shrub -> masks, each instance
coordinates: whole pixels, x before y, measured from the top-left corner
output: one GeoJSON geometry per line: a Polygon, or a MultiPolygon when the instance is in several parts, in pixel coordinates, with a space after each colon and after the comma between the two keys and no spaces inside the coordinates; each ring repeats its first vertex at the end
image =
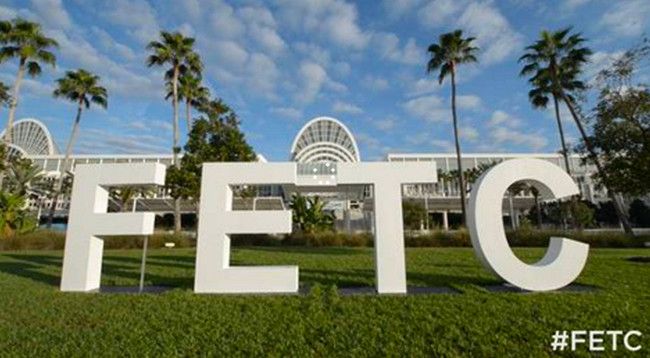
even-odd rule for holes
{"type": "Polygon", "coordinates": [[[345,233],[341,232],[325,231],[326,232],[308,233],[293,233],[286,236],[282,243],[283,245],[298,246],[312,246],[316,247],[327,246],[351,246],[355,247],[372,246],[373,238],[370,233],[345,233]]]}
{"type": "MultiPolygon", "coordinates": [[[[39,230],[30,233],[19,235],[6,239],[0,239],[0,250],[60,250],[64,249],[65,243],[65,232],[43,230],[39,230]]],[[[186,235],[178,235],[163,233],[157,233],[149,236],[148,248],[162,248],[166,242],[173,242],[176,247],[189,247],[194,246],[194,240],[186,235]]],[[[137,249],[142,248],[144,236],[115,236],[104,240],[104,249],[137,249]]]]}

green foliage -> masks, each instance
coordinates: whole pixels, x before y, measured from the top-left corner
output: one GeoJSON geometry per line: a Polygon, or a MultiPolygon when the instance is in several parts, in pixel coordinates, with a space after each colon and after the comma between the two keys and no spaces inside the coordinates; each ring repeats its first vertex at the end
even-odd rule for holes
{"type": "Polygon", "coordinates": [[[3,61],[10,58],[18,58],[20,66],[26,68],[29,75],[33,77],[39,75],[42,70],[40,66],[40,62],[54,66],[56,59],[55,55],[49,50],[58,47],[58,43],[54,39],[46,37],[40,24],[19,18],[8,21],[0,21],[0,42],[3,46],[0,50],[0,60],[3,61]]]}
{"type": "MultiPolygon", "coordinates": [[[[197,295],[192,293],[195,254],[192,249],[149,251],[145,284],[179,288],[160,295],[98,294],[74,294],[58,292],[62,252],[22,252],[0,253],[0,310],[5,313],[0,321],[0,348],[5,356],[73,356],[81,352],[89,356],[306,356],[350,356],[507,357],[553,356],[549,342],[552,332],[577,327],[632,327],[645,332],[650,325],[650,317],[647,313],[648,265],[627,258],[647,255],[642,249],[591,250],[587,266],[576,282],[596,287],[594,291],[524,294],[486,291],[485,286],[501,284],[499,280],[482,267],[470,248],[427,248],[406,250],[407,278],[409,286],[452,287],[460,294],[392,296],[358,295],[340,296],[334,287],[373,287],[375,278],[372,248],[279,248],[233,249],[231,260],[239,265],[300,265],[300,282],[305,286],[306,295],[197,295]]],[[[102,286],[138,286],[141,250],[118,251],[107,250],[103,256],[102,286]]],[[[515,249],[515,254],[527,262],[537,261],[544,253],[544,249],[515,249]]],[[[584,344],[570,356],[591,356],[584,344]]],[[[648,342],[644,335],[641,342],[645,348],[648,342]]]]}
{"type": "Polygon", "coordinates": [[[320,232],[295,232],[285,237],[281,242],[282,245],[291,246],[330,247],[328,246],[363,247],[373,246],[374,239],[370,233],[348,233],[329,231],[322,231],[320,232]]]}
{"type": "Polygon", "coordinates": [[[324,203],[318,196],[308,197],[302,195],[298,193],[294,193],[289,206],[292,210],[292,219],[295,226],[302,232],[309,234],[324,231],[332,230],[334,221],[333,215],[324,211],[323,209],[324,203]]]}
{"type": "Polygon", "coordinates": [[[235,113],[219,100],[211,101],[212,107],[202,109],[206,115],[199,118],[193,123],[181,162],[180,168],[169,167],[167,171],[166,187],[170,190],[170,195],[175,198],[193,198],[198,201],[199,196],[202,166],[203,162],[248,162],[256,160],[256,155],[252,148],[247,142],[244,134],[239,127],[239,122],[235,113]]]}
{"type": "Polygon", "coordinates": [[[577,227],[581,229],[587,227],[592,226],[594,222],[594,210],[588,205],[584,202],[580,201],[571,202],[571,217],[573,222],[577,227]]]}
{"type": "MultiPolygon", "coordinates": [[[[650,193],[648,182],[650,175],[650,91],[646,84],[634,83],[632,75],[637,73],[642,61],[650,59],[650,46],[645,41],[644,45],[625,52],[610,67],[603,70],[599,75],[601,93],[591,120],[593,131],[588,139],[595,153],[601,158],[602,172],[598,172],[596,176],[598,182],[615,191],[626,195],[640,197],[650,193]]],[[[581,150],[587,150],[583,144],[581,150]]]]}
{"type": "Polygon", "coordinates": [[[463,38],[462,30],[455,30],[455,31],[443,34],[439,36],[439,42],[430,45],[428,49],[431,57],[427,65],[427,72],[431,72],[439,70],[438,79],[439,83],[442,83],[446,77],[456,71],[456,66],[460,64],[473,63],[478,61],[476,56],[479,50],[477,47],[472,46],[475,39],[474,37],[463,38]]]}
{"type": "Polygon", "coordinates": [[[83,69],[79,69],[75,71],[66,71],[65,76],[57,80],[57,87],[53,92],[54,97],[59,98],[63,98],[88,108],[93,103],[103,108],[107,108],[108,104],[108,92],[105,87],[100,86],[100,77],[83,69]]]}
{"type": "MultiPolygon", "coordinates": [[[[60,231],[42,230],[34,230],[36,231],[18,233],[12,237],[0,241],[0,250],[63,250],[65,243],[65,232],[60,231]]],[[[148,248],[164,248],[164,244],[170,242],[174,243],[176,248],[184,248],[194,246],[195,241],[188,236],[181,234],[156,233],[148,237],[148,248]]],[[[104,239],[104,249],[138,249],[143,247],[144,236],[112,236],[104,239]]]]}
{"type": "Polygon", "coordinates": [[[13,194],[24,197],[32,194],[43,195],[45,194],[46,181],[42,169],[27,158],[16,157],[9,160],[5,178],[2,189],[13,194]]]}
{"type": "Polygon", "coordinates": [[[410,230],[417,230],[423,228],[426,219],[427,213],[424,207],[416,202],[404,200],[402,204],[403,218],[404,228],[410,230]]]}
{"type": "Polygon", "coordinates": [[[22,196],[3,191],[0,191],[0,239],[4,239],[13,237],[17,234],[28,232],[35,229],[37,224],[35,219],[25,207],[25,198],[22,196]]]}
{"type": "Polygon", "coordinates": [[[9,105],[11,101],[11,98],[10,89],[7,85],[2,82],[0,82],[0,107],[5,107],[9,105]]]}

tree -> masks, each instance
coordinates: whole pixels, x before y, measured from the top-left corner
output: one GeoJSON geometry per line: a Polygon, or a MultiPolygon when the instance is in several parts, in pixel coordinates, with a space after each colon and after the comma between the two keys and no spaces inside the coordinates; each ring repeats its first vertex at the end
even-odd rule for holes
{"type": "Polygon", "coordinates": [[[0,82],[0,107],[5,107],[9,105],[10,105],[12,97],[10,93],[10,89],[7,85],[2,82],[0,82]]]}
{"type": "Polygon", "coordinates": [[[599,172],[595,175],[598,183],[603,184],[608,188],[624,195],[632,197],[641,197],[650,193],[648,182],[650,175],[650,90],[645,84],[633,83],[633,75],[637,72],[640,62],[649,58],[650,46],[644,44],[626,52],[609,67],[600,72],[598,79],[600,90],[598,102],[590,119],[592,132],[588,139],[602,163],[603,175],[599,172]]]}
{"type": "Polygon", "coordinates": [[[23,233],[35,229],[37,225],[36,221],[29,211],[25,209],[25,198],[22,196],[3,191],[0,191],[0,237],[5,238],[11,238],[17,233],[23,233]]]}
{"type": "Polygon", "coordinates": [[[331,230],[334,222],[333,214],[323,211],[324,203],[318,196],[310,197],[306,197],[297,193],[293,193],[289,206],[292,210],[292,216],[293,222],[298,228],[302,232],[310,234],[320,231],[331,230]]]}
{"type": "Polygon", "coordinates": [[[204,115],[194,121],[185,148],[185,152],[179,167],[170,167],[167,172],[166,187],[174,200],[187,199],[193,200],[198,208],[202,167],[203,162],[250,162],[256,160],[256,155],[252,148],[247,142],[245,136],[239,128],[240,123],[235,113],[219,99],[208,102],[211,104],[200,108],[204,115]]]}
{"type": "Polygon", "coordinates": [[[413,230],[418,230],[422,228],[428,214],[424,207],[416,202],[410,201],[402,201],[403,217],[403,222],[406,229],[413,230]]]}
{"type": "MultiPolygon", "coordinates": [[[[201,78],[190,73],[186,73],[179,78],[179,83],[178,92],[179,100],[185,100],[186,118],[186,122],[188,133],[191,129],[191,109],[199,107],[209,100],[210,94],[209,89],[201,84],[201,78]]],[[[168,91],[166,99],[173,98],[173,86],[171,82],[167,82],[168,91]]]]}
{"type": "Polygon", "coordinates": [[[48,64],[55,66],[56,58],[50,49],[58,47],[58,43],[53,39],[47,37],[43,32],[40,24],[17,18],[10,21],[0,21],[0,42],[3,46],[0,50],[0,61],[5,61],[14,58],[18,58],[18,70],[13,89],[13,94],[11,99],[5,139],[8,143],[12,143],[12,132],[16,109],[18,102],[20,89],[25,72],[32,77],[40,75],[42,71],[40,63],[48,64]]]}
{"type": "Polygon", "coordinates": [[[585,48],[575,48],[581,41],[578,35],[573,35],[567,39],[567,35],[571,31],[570,27],[556,32],[542,31],[539,40],[526,48],[526,53],[520,57],[519,62],[525,64],[520,73],[521,76],[533,75],[528,80],[532,88],[528,93],[529,99],[533,107],[546,109],[550,100],[549,95],[553,100],[554,110],[562,148],[561,152],[563,156],[567,173],[571,176],[571,168],[568,157],[569,153],[566,143],[560,113],[559,102],[562,97],[561,90],[568,92],[567,96],[576,91],[585,90],[585,84],[576,78],[579,72],[575,68],[580,65],[572,58],[586,58],[591,52],[585,48]]]}
{"type": "Polygon", "coordinates": [[[69,158],[78,133],[80,123],[83,110],[90,108],[91,104],[95,104],[105,109],[108,104],[108,93],[106,89],[100,85],[100,77],[89,72],[83,69],[79,69],[75,71],[67,71],[63,77],[57,80],[57,87],[52,94],[56,98],[62,98],[77,104],[77,109],[76,116],[74,120],[71,133],[67,144],[61,172],[54,188],[52,202],[48,218],[47,227],[51,227],[56,207],[66,173],[70,170],[69,165],[69,158]]]}
{"type": "MultiPolygon", "coordinates": [[[[530,80],[533,85],[553,94],[566,105],[580,134],[590,161],[596,166],[599,176],[604,177],[606,174],[582,122],[580,111],[575,100],[575,94],[585,88],[585,84],[578,79],[582,73],[582,69],[592,52],[589,48],[582,46],[586,40],[579,33],[571,34],[571,27],[552,33],[542,32],[542,38],[527,48],[528,52],[521,57],[520,61],[525,62],[526,66],[522,70],[523,74],[535,74],[530,80]]],[[[612,190],[608,188],[608,194],[614,203],[618,219],[623,226],[626,233],[633,235],[631,226],[617,194],[612,190]]]]}
{"type": "Polygon", "coordinates": [[[36,193],[40,187],[42,179],[44,181],[44,174],[42,168],[26,158],[13,158],[9,163],[4,187],[3,189],[13,194],[25,197],[25,196],[36,193]]]}
{"type": "MultiPolygon", "coordinates": [[[[180,166],[178,159],[178,155],[180,151],[179,142],[179,126],[178,105],[179,95],[178,91],[179,77],[184,73],[192,72],[197,73],[201,71],[203,66],[200,58],[193,48],[195,42],[194,38],[186,37],[179,32],[170,33],[172,32],[161,31],[160,36],[160,41],[152,41],[147,46],[147,50],[152,52],[147,59],[147,64],[149,67],[156,66],[171,65],[165,76],[167,80],[171,82],[172,92],[173,122],[173,136],[172,165],[178,169],[180,166]]],[[[174,220],[175,232],[179,233],[181,229],[180,204],[180,199],[176,199],[174,205],[174,220]]]]}
{"type": "Polygon", "coordinates": [[[466,189],[461,159],[461,152],[458,129],[458,120],[456,110],[456,77],[457,67],[461,64],[477,62],[476,56],[479,48],[472,46],[472,42],[476,39],[472,37],[464,38],[461,30],[455,30],[454,32],[446,33],[439,37],[439,43],[431,44],[428,49],[431,57],[427,65],[427,72],[429,73],[438,70],[438,81],[440,85],[447,76],[451,76],[451,104],[455,144],[457,160],[458,178],[460,193],[462,218],[463,224],[466,219],[466,189]]]}

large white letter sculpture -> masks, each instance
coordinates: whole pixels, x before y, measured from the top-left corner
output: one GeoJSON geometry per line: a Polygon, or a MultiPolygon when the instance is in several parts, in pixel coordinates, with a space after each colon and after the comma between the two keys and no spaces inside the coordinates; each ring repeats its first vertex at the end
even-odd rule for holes
{"type": "Polygon", "coordinates": [[[402,184],[433,183],[437,182],[437,174],[435,162],[422,162],[418,163],[338,163],[338,184],[369,184],[374,186],[375,240],[376,291],[381,294],[390,293],[407,293],[405,262],[405,254],[403,232],[402,201],[402,184]]]}
{"type": "Polygon", "coordinates": [[[281,184],[296,184],[296,163],[204,163],[202,177],[199,226],[198,231],[194,291],[198,293],[267,293],[298,292],[298,266],[230,267],[230,234],[289,233],[292,229],[291,210],[273,211],[232,211],[232,185],[281,184]]]}
{"type": "Polygon", "coordinates": [[[519,181],[529,182],[539,190],[542,197],[546,199],[561,198],[579,193],[578,188],[570,176],[559,167],[547,161],[536,159],[517,159],[503,162],[490,169],[479,178],[473,186],[469,202],[468,223],[473,247],[478,257],[485,267],[508,282],[522,289],[533,291],[542,291],[558,289],[572,282],[582,270],[586,262],[589,245],[565,238],[551,237],[549,247],[544,257],[537,263],[529,265],[519,260],[512,251],[507,242],[502,221],[502,203],[504,194],[510,185],[519,181]]]}
{"type": "Polygon", "coordinates": [[[164,185],[166,166],[156,163],[138,164],[108,164],[76,165],[65,246],[61,285],[61,291],[90,291],[99,289],[103,254],[103,240],[98,236],[121,235],[148,235],[153,233],[155,213],[107,213],[108,191],[102,186],[139,185],[153,184],[164,185]]]}

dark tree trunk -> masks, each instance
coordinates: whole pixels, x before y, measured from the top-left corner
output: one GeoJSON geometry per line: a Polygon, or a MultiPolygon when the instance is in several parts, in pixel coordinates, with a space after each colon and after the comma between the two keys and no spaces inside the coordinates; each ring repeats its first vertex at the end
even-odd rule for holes
{"type": "Polygon", "coordinates": [[[464,225],[466,221],[466,191],[464,175],[462,164],[461,152],[458,129],[458,122],[456,110],[456,94],[455,71],[455,65],[452,64],[451,69],[451,83],[452,111],[453,125],[455,144],[456,155],[458,170],[458,175],[461,209],[461,225],[464,225]]]}

